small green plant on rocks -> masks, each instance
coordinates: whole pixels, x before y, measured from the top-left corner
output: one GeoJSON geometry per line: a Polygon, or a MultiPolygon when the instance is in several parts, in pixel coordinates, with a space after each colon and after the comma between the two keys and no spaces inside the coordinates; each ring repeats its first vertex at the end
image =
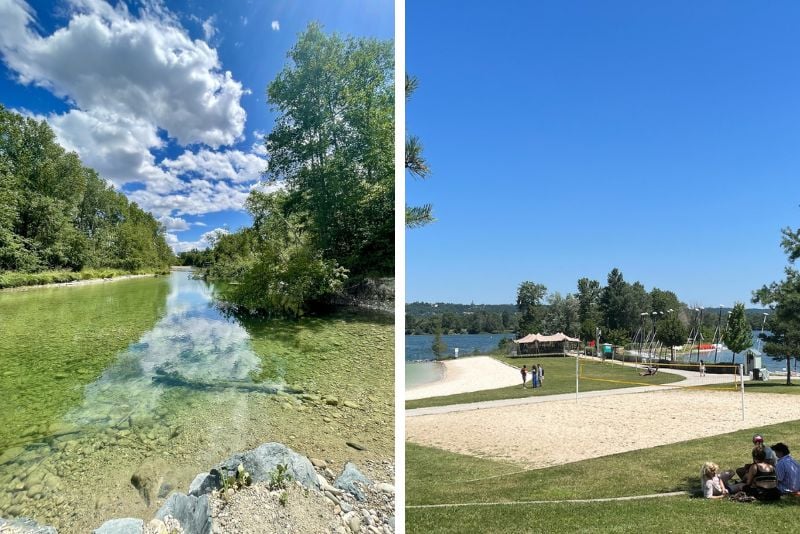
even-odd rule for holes
{"type": "Polygon", "coordinates": [[[288,492],[285,490],[283,490],[279,498],[279,502],[284,508],[287,504],[288,500],[288,492]]]}
{"type": "Polygon", "coordinates": [[[275,470],[270,474],[269,489],[272,491],[286,488],[288,483],[292,480],[291,474],[288,473],[288,466],[284,464],[278,464],[275,470]]]}
{"type": "Polygon", "coordinates": [[[228,489],[237,490],[252,484],[252,478],[249,472],[245,471],[243,464],[240,463],[237,468],[236,472],[234,476],[228,476],[223,472],[222,474],[221,472],[222,492],[224,495],[228,489]]]}

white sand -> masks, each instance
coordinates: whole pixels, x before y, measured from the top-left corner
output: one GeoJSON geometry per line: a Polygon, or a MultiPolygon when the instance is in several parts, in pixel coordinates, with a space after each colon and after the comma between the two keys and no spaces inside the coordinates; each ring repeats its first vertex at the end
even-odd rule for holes
{"type": "Polygon", "coordinates": [[[406,391],[405,400],[413,400],[430,397],[500,388],[515,385],[522,386],[520,370],[487,356],[477,356],[443,361],[444,371],[443,377],[438,381],[417,386],[406,391]]]}
{"type": "MultiPolygon", "coordinates": [[[[777,395],[749,393],[745,394],[745,420],[742,420],[740,393],[680,389],[673,390],[582,398],[577,402],[573,399],[436,414],[406,417],[406,436],[409,441],[469,455],[509,461],[531,468],[540,468],[627,451],[646,448],[725,433],[741,429],[800,419],[800,408],[793,402],[781,402],[777,395]]],[[[768,442],[781,441],[781,435],[766,435],[768,442]]]]}

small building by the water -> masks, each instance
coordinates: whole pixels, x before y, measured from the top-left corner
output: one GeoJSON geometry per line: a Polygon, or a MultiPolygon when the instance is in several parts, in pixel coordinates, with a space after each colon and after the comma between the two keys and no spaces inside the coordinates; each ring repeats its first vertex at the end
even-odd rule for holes
{"type": "Polygon", "coordinates": [[[512,342],[517,346],[516,357],[531,356],[566,356],[569,351],[575,351],[579,349],[580,339],[570,337],[563,333],[559,332],[552,335],[530,334],[512,342]]]}

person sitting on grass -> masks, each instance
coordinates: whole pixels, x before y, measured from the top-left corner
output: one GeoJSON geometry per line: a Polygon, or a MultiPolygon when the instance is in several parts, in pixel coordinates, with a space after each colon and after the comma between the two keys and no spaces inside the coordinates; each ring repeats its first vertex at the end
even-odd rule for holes
{"type": "Polygon", "coordinates": [[[776,500],[781,496],[777,488],[777,480],[775,467],[771,464],[767,462],[766,457],[765,448],[761,445],[753,448],[752,453],[753,462],[740,483],[728,486],[729,493],[733,494],[743,491],[749,496],[755,497],[757,500],[764,501],[776,500]]]}
{"type": "Polygon", "coordinates": [[[639,373],[640,376],[651,376],[656,374],[659,368],[655,367],[647,366],[641,371],[639,373]]]}
{"type": "MultiPolygon", "coordinates": [[[[766,462],[774,466],[777,461],[777,457],[772,449],[768,446],[764,445],[764,439],[762,435],[758,434],[753,436],[752,441],[755,447],[763,448],[766,456],[766,462]]],[[[752,463],[748,463],[741,467],[736,469],[736,474],[742,481],[752,465],[752,463]]]]}
{"type": "Polygon", "coordinates": [[[780,442],[775,444],[771,447],[778,459],[775,467],[778,485],[778,490],[783,494],[800,493],[800,465],[790,454],[788,447],[784,443],[780,442]]]}
{"type": "Polygon", "coordinates": [[[723,498],[729,494],[724,482],[720,475],[718,465],[712,462],[705,462],[701,469],[701,487],[705,498],[714,499],[719,499],[723,498]]]}

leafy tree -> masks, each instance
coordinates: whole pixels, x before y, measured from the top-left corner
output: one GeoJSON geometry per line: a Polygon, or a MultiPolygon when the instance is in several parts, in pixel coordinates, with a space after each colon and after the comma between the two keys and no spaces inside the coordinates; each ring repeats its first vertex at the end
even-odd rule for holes
{"type": "Polygon", "coordinates": [[[562,297],[557,291],[548,297],[548,305],[544,314],[544,318],[542,323],[544,333],[553,334],[559,331],[571,336],[579,335],[580,326],[578,318],[579,316],[579,299],[569,293],[566,297],[562,297]]]}
{"type": "Polygon", "coordinates": [[[336,34],[326,35],[318,24],[311,23],[288,54],[289,62],[268,87],[269,102],[278,115],[273,129],[265,140],[270,159],[267,175],[270,181],[284,184],[288,197],[283,209],[308,220],[304,237],[310,247],[320,252],[322,259],[335,261],[355,274],[392,275],[394,268],[394,112],[393,42],[361,38],[342,38],[336,34]]]}
{"type": "MultiPolygon", "coordinates": [[[[430,169],[422,154],[423,147],[418,137],[407,133],[405,148],[405,167],[408,173],[413,177],[421,179],[427,178],[430,173],[430,169]]],[[[432,207],[429,203],[421,206],[406,206],[406,226],[409,228],[416,228],[430,223],[434,221],[432,214],[432,207]]],[[[408,100],[418,86],[418,79],[406,74],[405,87],[406,100],[408,100]]]]}
{"type": "Polygon", "coordinates": [[[663,319],[658,323],[656,335],[658,340],[664,345],[670,348],[671,357],[674,361],[674,346],[684,344],[688,336],[687,328],[681,320],[678,313],[673,310],[673,312],[667,313],[663,319]]]}
{"type": "Polygon", "coordinates": [[[542,305],[542,301],[546,294],[546,286],[527,281],[520,284],[517,293],[517,308],[520,314],[518,333],[521,336],[528,334],[537,332],[541,330],[541,322],[543,314],[542,305]]]}
{"type": "Polygon", "coordinates": [[[724,343],[733,354],[735,360],[735,355],[750,347],[752,343],[752,333],[749,325],[745,317],[745,309],[743,303],[737,302],[728,318],[727,325],[722,338],[724,343]]]}
{"type": "Polygon", "coordinates": [[[800,256],[800,229],[796,230],[787,228],[782,231],[783,236],[781,245],[787,255],[789,264],[785,269],[785,276],[783,280],[766,285],[754,292],[753,302],[759,302],[770,307],[772,311],[769,320],[769,329],[771,334],[764,336],[764,352],[778,360],[786,360],[787,366],[787,385],[791,385],[791,365],[792,357],[800,357],[800,274],[795,267],[795,262],[800,256]]]}
{"type": "MultiPolygon", "coordinates": [[[[262,311],[268,315],[276,313],[298,317],[304,314],[310,306],[327,296],[340,292],[347,277],[345,269],[337,264],[335,260],[325,258],[309,239],[309,233],[304,231],[303,218],[288,209],[289,194],[282,191],[266,194],[255,191],[250,196],[246,204],[254,219],[253,233],[256,241],[255,252],[248,255],[243,264],[240,255],[241,275],[241,284],[234,286],[230,293],[233,301],[251,310],[262,311]]],[[[223,243],[228,243],[231,239],[221,236],[214,252],[219,253],[223,243]]],[[[239,235],[248,237],[237,242],[240,246],[247,243],[251,232],[243,232],[239,235]]]]}
{"type": "Polygon", "coordinates": [[[446,357],[448,348],[446,342],[442,339],[442,335],[441,326],[437,325],[434,331],[434,339],[432,343],[431,349],[436,359],[443,359],[446,357]]]}
{"type": "Polygon", "coordinates": [[[111,267],[134,270],[166,267],[175,259],[164,238],[164,230],[152,216],[129,202],[123,194],[112,189],[91,169],[84,167],[76,154],[68,152],[56,142],[54,133],[46,123],[11,112],[0,105],[0,270],[33,272],[49,269],[81,269],[85,267],[111,267]]]}

